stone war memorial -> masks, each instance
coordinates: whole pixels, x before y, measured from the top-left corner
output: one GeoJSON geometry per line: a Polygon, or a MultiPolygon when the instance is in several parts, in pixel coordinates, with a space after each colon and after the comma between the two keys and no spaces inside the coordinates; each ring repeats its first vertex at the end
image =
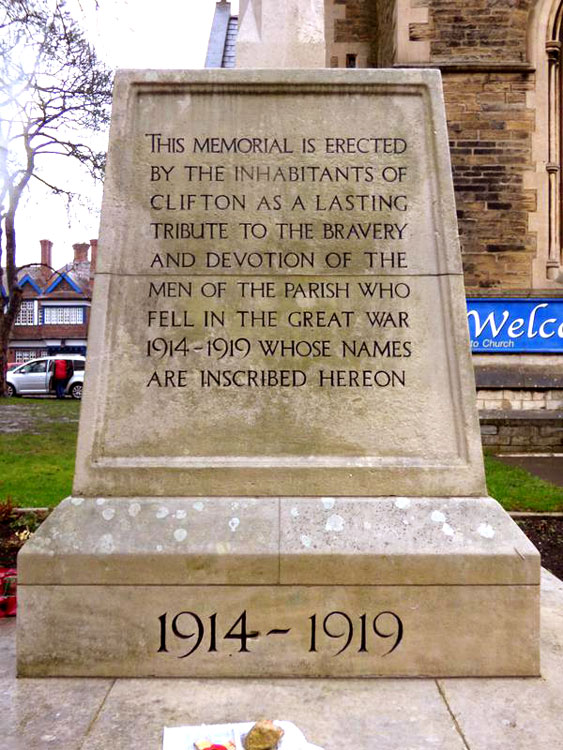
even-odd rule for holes
{"type": "Polygon", "coordinates": [[[74,488],[19,555],[18,674],[28,676],[446,676],[537,675],[539,671],[539,554],[485,488],[440,75],[434,70],[318,70],[122,71],[117,78],[74,488]]]}

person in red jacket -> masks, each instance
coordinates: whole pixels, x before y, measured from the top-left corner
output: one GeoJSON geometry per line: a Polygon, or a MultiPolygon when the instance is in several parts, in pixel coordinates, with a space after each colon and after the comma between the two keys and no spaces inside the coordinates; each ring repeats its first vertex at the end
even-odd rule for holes
{"type": "Polygon", "coordinates": [[[68,365],[67,360],[61,359],[56,359],[54,365],[53,383],[55,387],[56,394],[56,398],[60,399],[64,398],[65,388],[68,381],[68,365]]]}

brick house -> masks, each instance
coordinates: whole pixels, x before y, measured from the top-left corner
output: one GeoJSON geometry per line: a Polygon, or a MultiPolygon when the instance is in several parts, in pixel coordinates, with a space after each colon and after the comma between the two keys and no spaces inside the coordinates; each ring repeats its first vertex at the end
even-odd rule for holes
{"type": "Polygon", "coordinates": [[[23,293],[22,305],[14,326],[9,346],[9,362],[22,362],[51,353],[62,352],[85,354],[98,240],[74,244],[74,260],[54,272],[45,267],[51,265],[52,241],[41,239],[41,264],[24,267],[19,274],[19,283],[23,293]],[[91,259],[88,260],[88,249],[91,248],[91,259]]]}
{"type": "MultiPolygon", "coordinates": [[[[563,323],[563,163],[563,77],[560,71],[563,36],[563,0],[325,0],[325,67],[390,68],[419,67],[439,69],[442,74],[459,229],[468,305],[493,305],[500,311],[528,309],[526,314],[547,306],[559,325],[563,323]]],[[[541,419],[563,417],[563,338],[559,332],[544,350],[485,350],[473,348],[480,409],[483,419],[489,417],[484,444],[509,449],[512,443],[520,450],[563,450],[563,426],[546,433],[541,419]]],[[[275,44],[276,24],[264,23],[265,3],[260,0],[240,0],[239,18],[231,17],[229,1],[219,0],[211,33],[206,67],[235,67],[237,49],[243,55],[245,44],[275,44]]]]}

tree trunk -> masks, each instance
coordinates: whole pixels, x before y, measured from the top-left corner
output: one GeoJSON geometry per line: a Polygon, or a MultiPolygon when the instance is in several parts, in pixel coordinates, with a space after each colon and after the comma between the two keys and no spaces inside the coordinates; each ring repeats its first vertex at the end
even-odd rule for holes
{"type": "Polygon", "coordinates": [[[0,305],[0,396],[5,396],[5,378],[8,359],[8,345],[13,326],[21,305],[22,292],[18,285],[15,257],[16,250],[15,213],[21,192],[20,190],[12,199],[11,205],[6,214],[5,219],[6,279],[6,292],[9,297],[5,308],[0,305]]]}
{"type": "Polygon", "coordinates": [[[6,324],[6,317],[4,314],[3,310],[0,310],[0,396],[5,396],[5,378],[8,359],[8,345],[11,329],[6,324]]]}
{"type": "Polygon", "coordinates": [[[5,381],[6,369],[8,361],[8,347],[13,325],[19,311],[21,304],[21,290],[16,286],[9,299],[7,310],[4,310],[0,303],[0,397],[5,396],[5,381]]]}

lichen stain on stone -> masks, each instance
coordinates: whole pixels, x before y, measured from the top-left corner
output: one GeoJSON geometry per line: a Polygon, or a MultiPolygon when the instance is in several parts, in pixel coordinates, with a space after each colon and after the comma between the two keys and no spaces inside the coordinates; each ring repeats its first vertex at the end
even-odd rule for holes
{"type": "Polygon", "coordinates": [[[128,510],[128,514],[132,517],[136,517],[140,511],[141,510],[141,506],[139,503],[135,502],[130,504],[128,510]]]}
{"type": "Polygon", "coordinates": [[[228,525],[232,532],[235,532],[238,527],[240,524],[240,519],[235,517],[234,517],[232,518],[231,518],[228,525]]]}
{"type": "Polygon", "coordinates": [[[411,503],[410,499],[405,497],[400,497],[395,500],[395,506],[400,509],[406,509],[410,507],[411,503]]]}
{"type": "Polygon", "coordinates": [[[179,520],[185,519],[187,515],[187,512],[184,510],[180,510],[182,509],[175,511],[174,517],[179,520]]]}
{"type": "Polygon", "coordinates": [[[192,507],[197,511],[199,512],[203,511],[204,507],[204,503],[200,501],[195,501],[197,502],[194,502],[192,507]]]}
{"type": "Polygon", "coordinates": [[[311,548],[312,541],[310,537],[306,535],[301,535],[300,540],[303,546],[307,548],[311,548]]]}
{"type": "Polygon", "coordinates": [[[105,534],[100,537],[98,542],[95,547],[94,551],[103,554],[108,554],[112,553],[115,549],[115,545],[111,534],[105,534]]]}
{"type": "Polygon", "coordinates": [[[75,506],[79,506],[84,503],[84,498],[80,497],[72,497],[71,499],[71,503],[75,506]]]}
{"type": "Polygon", "coordinates": [[[183,528],[179,528],[174,531],[174,537],[177,542],[182,542],[187,538],[188,534],[187,530],[183,528]]]}
{"type": "Polygon", "coordinates": [[[487,539],[491,539],[495,536],[495,532],[493,528],[489,524],[485,523],[481,523],[478,528],[477,531],[478,534],[487,539]]]}
{"type": "Polygon", "coordinates": [[[445,514],[440,511],[436,510],[431,513],[431,520],[436,523],[445,523],[446,519],[446,518],[445,514]]]}
{"type": "Polygon", "coordinates": [[[162,519],[166,518],[169,514],[169,509],[164,506],[160,506],[157,510],[155,514],[156,518],[158,519],[162,519]]]}
{"type": "Polygon", "coordinates": [[[114,517],[116,512],[114,508],[105,508],[102,512],[102,517],[107,521],[111,521],[114,517]]]}
{"type": "Polygon", "coordinates": [[[444,523],[442,527],[442,530],[445,535],[450,536],[454,536],[454,532],[455,533],[453,529],[449,524],[445,523],[444,523]]]}
{"type": "Polygon", "coordinates": [[[290,513],[293,518],[297,518],[299,515],[299,510],[297,507],[293,507],[290,512],[290,513]]]}
{"type": "Polygon", "coordinates": [[[105,504],[107,499],[100,497],[96,499],[96,505],[100,506],[105,504]]]}
{"type": "Polygon", "coordinates": [[[325,497],[320,499],[322,500],[321,501],[323,506],[325,510],[330,510],[335,507],[335,502],[336,502],[335,498],[325,497]]]}
{"type": "Polygon", "coordinates": [[[334,514],[328,518],[325,526],[325,530],[328,531],[339,532],[343,530],[345,523],[343,518],[340,515],[334,514]]]}
{"type": "Polygon", "coordinates": [[[180,111],[185,114],[191,107],[192,103],[192,99],[191,95],[187,94],[183,94],[182,97],[178,98],[177,104],[180,111]]]}

